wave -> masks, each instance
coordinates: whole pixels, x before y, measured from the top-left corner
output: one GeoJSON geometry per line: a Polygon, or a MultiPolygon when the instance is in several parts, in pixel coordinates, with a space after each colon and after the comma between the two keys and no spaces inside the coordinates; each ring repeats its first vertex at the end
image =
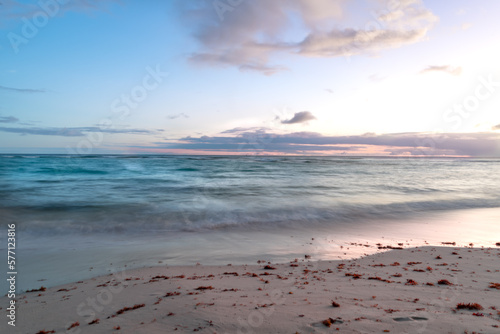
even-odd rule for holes
{"type": "Polygon", "coordinates": [[[293,206],[283,207],[240,209],[223,208],[215,209],[212,204],[192,201],[184,204],[168,207],[160,207],[148,203],[112,204],[67,204],[53,203],[49,205],[6,207],[0,208],[0,214],[3,218],[1,224],[18,223],[19,229],[39,234],[133,232],[174,231],[198,231],[220,229],[278,229],[282,227],[296,227],[305,228],[317,225],[331,227],[338,225],[357,225],[375,220],[380,221],[398,220],[402,221],[433,212],[481,208],[500,208],[499,198],[483,199],[477,198],[434,201],[423,201],[392,203],[383,205],[355,204],[345,204],[327,207],[293,206]]]}
{"type": "Polygon", "coordinates": [[[229,157],[225,156],[97,155],[74,156],[62,155],[10,155],[0,155],[0,224],[15,222],[27,231],[42,233],[98,233],[104,231],[171,231],[241,228],[245,229],[264,228],[277,229],[281,226],[297,226],[349,224],[355,225],[368,220],[406,219],[429,212],[478,208],[496,208],[500,206],[498,166],[500,160],[486,160],[420,159],[414,160],[373,158],[254,156],[229,157]]]}
{"type": "Polygon", "coordinates": [[[189,171],[187,172],[196,171],[200,171],[200,169],[196,168],[189,168],[185,167],[187,168],[178,168],[175,170],[180,171],[189,171]]]}
{"type": "Polygon", "coordinates": [[[109,174],[109,171],[93,169],[77,168],[70,167],[62,168],[53,167],[55,168],[49,168],[45,167],[47,168],[41,168],[35,171],[35,173],[46,174],[62,174],[66,175],[75,174],[97,174],[102,175],[109,174]]]}

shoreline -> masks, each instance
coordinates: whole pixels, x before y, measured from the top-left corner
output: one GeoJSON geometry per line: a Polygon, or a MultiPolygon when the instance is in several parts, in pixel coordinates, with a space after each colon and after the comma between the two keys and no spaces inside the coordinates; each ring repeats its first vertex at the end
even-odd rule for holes
{"type": "MultiPolygon", "coordinates": [[[[328,226],[255,230],[224,229],[199,232],[151,233],[134,234],[130,233],[70,234],[39,235],[20,230],[17,236],[18,240],[18,292],[40,287],[40,283],[51,287],[103,275],[126,268],[142,268],[152,266],[194,265],[199,262],[204,265],[247,264],[254,263],[259,258],[278,263],[308,254],[315,260],[350,259],[379,252],[377,244],[397,246],[401,242],[405,247],[418,247],[428,245],[439,246],[444,241],[455,241],[458,246],[467,246],[472,243],[477,246],[494,246],[500,233],[500,227],[497,223],[500,216],[498,209],[470,209],[457,211],[432,213],[409,220],[379,221],[375,220],[357,224],[328,226]]],[[[8,287],[6,281],[0,283],[0,290],[7,291],[8,287]]],[[[1,231],[2,238],[8,237],[1,231]]],[[[0,247],[3,253],[7,249],[0,247]]]]}
{"type": "MultiPolygon", "coordinates": [[[[391,250],[350,260],[315,261],[304,256],[288,263],[276,264],[265,261],[255,265],[196,266],[168,266],[127,270],[68,284],[17,295],[16,331],[34,333],[53,330],[57,333],[108,333],[112,332],[137,333],[189,332],[214,333],[320,333],[335,330],[361,333],[389,331],[399,333],[462,333],[466,330],[488,333],[500,332],[500,288],[489,286],[500,281],[498,263],[500,259],[500,248],[494,245],[489,248],[478,248],[431,246],[391,250]],[[482,305],[482,310],[456,310],[458,303],[476,303],[482,305]]],[[[6,316],[0,325],[0,332],[14,332],[6,316]]],[[[9,301],[4,295],[1,300],[3,310],[9,301]]]]}

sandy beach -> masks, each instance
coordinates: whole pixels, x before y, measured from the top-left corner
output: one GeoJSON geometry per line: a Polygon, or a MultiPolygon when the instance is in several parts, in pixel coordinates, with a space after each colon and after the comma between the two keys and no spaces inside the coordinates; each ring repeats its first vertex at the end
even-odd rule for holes
{"type": "MultiPolygon", "coordinates": [[[[455,247],[451,245],[398,249],[399,245],[392,245],[393,249],[385,250],[381,244],[381,253],[352,260],[334,261],[316,261],[307,255],[283,264],[268,263],[265,258],[256,260],[256,264],[248,265],[156,267],[123,271],[66,285],[48,288],[42,286],[17,296],[15,328],[8,324],[8,316],[0,323],[0,333],[177,333],[187,332],[214,333],[325,333],[339,331],[349,333],[500,333],[500,248],[493,244],[489,247],[455,247]]],[[[7,296],[2,296],[1,307],[9,315],[7,296]]],[[[358,243],[352,247],[367,247],[358,243]]]]}
{"type": "Polygon", "coordinates": [[[3,277],[0,281],[0,334],[162,334],[166,333],[251,334],[362,333],[500,334],[500,19],[500,1],[362,0],[187,0],[156,1],[110,0],[0,0],[1,57],[0,68],[0,253],[3,277]]]}

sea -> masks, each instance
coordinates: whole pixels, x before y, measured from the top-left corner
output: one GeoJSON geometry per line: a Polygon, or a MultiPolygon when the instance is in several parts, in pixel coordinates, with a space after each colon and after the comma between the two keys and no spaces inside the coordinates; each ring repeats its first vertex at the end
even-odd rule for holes
{"type": "MultiPolygon", "coordinates": [[[[68,283],[131,268],[150,266],[254,264],[258,261],[285,262],[308,255],[317,260],[331,260],[357,257],[381,251],[381,246],[402,244],[407,247],[454,242],[457,246],[494,247],[500,240],[500,159],[474,158],[424,158],[281,156],[78,155],[5,155],[0,155],[0,253],[7,259],[7,231],[9,223],[16,226],[16,266],[18,291],[68,283]]],[[[0,288],[8,289],[3,281],[0,288]]]]}

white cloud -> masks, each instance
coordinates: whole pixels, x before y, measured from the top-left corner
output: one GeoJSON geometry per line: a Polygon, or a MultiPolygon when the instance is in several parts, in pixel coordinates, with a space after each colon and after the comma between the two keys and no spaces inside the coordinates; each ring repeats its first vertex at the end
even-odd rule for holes
{"type": "MultiPolygon", "coordinates": [[[[179,5],[185,22],[194,28],[193,35],[199,43],[199,49],[190,56],[190,60],[195,63],[213,66],[234,66],[243,71],[255,71],[270,75],[286,69],[281,65],[270,63],[274,55],[278,53],[315,57],[336,57],[370,53],[389,48],[395,48],[420,41],[425,38],[428,31],[437,20],[436,16],[426,8],[421,0],[404,0],[396,2],[389,0],[380,0],[377,8],[367,8],[368,4],[375,4],[366,0],[357,0],[357,8],[366,8],[367,16],[370,12],[377,13],[361,29],[353,25],[340,28],[338,25],[341,20],[345,20],[348,16],[344,11],[346,0],[272,0],[234,1],[235,5],[222,12],[214,8],[212,1],[197,1],[195,7],[189,2],[180,2],[179,5]],[[292,29],[301,33],[296,32],[292,38],[289,33],[292,29]]],[[[226,6],[232,2],[225,2],[226,6]]]]}
{"type": "Polygon", "coordinates": [[[441,66],[429,66],[425,69],[419,72],[423,74],[431,72],[442,72],[457,76],[459,76],[462,72],[462,68],[460,67],[453,67],[449,65],[445,65],[441,66]]]}
{"type": "Polygon", "coordinates": [[[461,30],[466,30],[471,28],[472,27],[472,23],[463,23],[461,27],[463,29],[461,30]]]}

